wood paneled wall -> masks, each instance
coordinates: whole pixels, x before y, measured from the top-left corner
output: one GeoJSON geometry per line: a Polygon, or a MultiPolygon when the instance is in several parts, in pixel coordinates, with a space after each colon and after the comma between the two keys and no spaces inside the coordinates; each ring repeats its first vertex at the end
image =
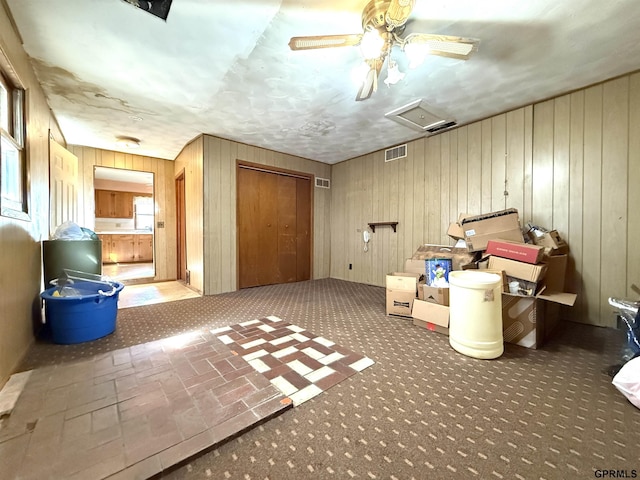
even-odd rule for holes
{"type": "Polygon", "coordinates": [[[640,229],[640,75],[636,73],[436,135],[409,142],[407,158],[385,163],[382,151],[334,165],[332,173],[331,277],[383,286],[386,272],[402,270],[405,261],[421,243],[453,244],[446,234],[447,225],[462,213],[477,214],[513,207],[519,210],[521,222],[558,230],[571,247],[567,289],[578,294],[578,304],[564,312],[566,318],[595,325],[614,326],[616,321],[607,300],[609,296],[637,298],[632,285],[640,285],[640,252],[637,246],[640,229]],[[399,221],[397,234],[389,228],[377,228],[371,239],[368,252],[363,252],[362,231],[373,221],[399,221]]]}
{"type": "Polygon", "coordinates": [[[190,273],[190,286],[201,293],[205,292],[204,285],[204,227],[203,156],[203,137],[199,136],[186,145],[175,160],[173,176],[174,180],[183,170],[185,178],[186,238],[186,251],[187,269],[190,273]]]}
{"type": "MultiPolygon", "coordinates": [[[[205,134],[187,146],[176,160],[175,174],[186,167],[187,195],[192,194],[195,199],[200,195],[203,214],[203,232],[199,232],[198,210],[194,210],[194,224],[187,228],[188,267],[194,284],[194,268],[204,273],[203,290],[205,294],[213,294],[237,290],[236,177],[236,161],[241,160],[296,171],[308,173],[331,179],[331,166],[302,158],[211,136],[205,134]],[[202,249],[198,243],[199,236],[204,239],[202,249]],[[200,260],[198,252],[203,252],[200,260]]],[[[316,188],[314,194],[313,279],[329,277],[330,259],[330,204],[331,190],[316,188]]],[[[193,213],[188,209],[188,216],[193,213]]]]}
{"type": "Polygon", "coordinates": [[[29,220],[17,220],[0,215],[0,389],[15,370],[33,342],[33,330],[41,323],[40,293],[43,287],[41,257],[41,240],[48,240],[49,207],[48,186],[49,130],[60,140],[58,125],[52,116],[43,92],[35,76],[28,57],[25,52],[2,3],[0,7],[0,54],[10,64],[26,91],[27,133],[26,137],[29,175],[29,220]]]}
{"type": "Polygon", "coordinates": [[[157,158],[128,154],[78,145],[68,145],[68,150],[78,157],[79,184],[78,189],[79,194],[78,203],[81,218],[79,222],[84,227],[93,229],[95,224],[94,167],[99,166],[154,173],[154,199],[156,206],[154,237],[154,261],[156,273],[154,280],[158,281],[175,279],[177,274],[176,265],[176,224],[175,201],[174,162],[157,158]],[[164,222],[164,228],[157,228],[157,222],[164,222]]]}

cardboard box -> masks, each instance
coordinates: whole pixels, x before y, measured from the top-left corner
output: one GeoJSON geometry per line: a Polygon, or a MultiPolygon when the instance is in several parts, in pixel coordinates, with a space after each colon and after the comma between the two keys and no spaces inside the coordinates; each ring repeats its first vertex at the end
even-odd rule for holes
{"type": "Polygon", "coordinates": [[[465,235],[464,234],[464,230],[461,225],[457,222],[451,222],[447,230],[447,235],[456,240],[464,239],[465,235]]]}
{"type": "Polygon", "coordinates": [[[411,260],[422,260],[423,273],[426,273],[426,268],[424,261],[428,259],[439,258],[450,258],[452,261],[452,270],[462,270],[466,265],[475,262],[476,254],[468,251],[468,249],[458,248],[445,245],[423,244],[414,253],[411,260]]]}
{"type": "Polygon", "coordinates": [[[449,333],[449,307],[419,300],[415,300],[412,313],[413,324],[420,327],[446,335],[449,333]]]}
{"type": "Polygon", "coordinates": [[[408,317],[411,317],[412,310],[414,301],[416,301],[416,293],[411,291],[387,289],[386,292],[386,315],[396,315],[408,317]]]}
{"type": "MultiPolygon", "coordinates": [[[[546,300],[541,297],[523,297],[502,293],[503,341],[526,347],[536,349],[541,347],[549,338],[559,322],[560,305],[553,300],[546,300]]],[[[564,294],[566,299],[575,298],[575,294],[564,294]]]]}
{"type": "Polygon", "coordinates": [[[386,288],[399,291],[412,291],[417,296],[417,290],[420,274],[408,272],[395,272],[386,275],[386,288]]]}
{"type": "Polygon", "coordinates": [[[468,250],[472,252],[481,251],[486,249],[488,241],[493,239],[510,240],[518,242],[523,242],[523,236],[519,221],[518,211],[514,208],[501,211],[468,217],[463,218],[460,222],[464,232],[468,250]]]}
{"type": "Polygon", "coordinates": [[[450,289],[442,287],[431,287],[425,284],[422,287],[423,294],[421,299],[428,302],[437,304],[445,306],[449,306],[449,293],[450,289]]]}
{"type": "Polygon", "coordinates": [[[545,254],[545,250],[543,246],[521,243],[505,240],[488,240],[487,247],[485,253],[486,254],[494,255],[500,257],[519,261],[532,264],[537,264],[543,261],[545,254]]]}
{"type": "Polygon", "coordinates": [[[547,273],[546,271],[544,282],[546,289],[545,293],[554,292],[564,292],[565,288],[565,280],[568,255],[564,254],[562,255],[558,255],[547,257],[544,262],[547,266],[547,273]]]}
{"type": "Polygon", "coordinates": [[[548,250],[553,250],[558,252],[556,253],[568,253],[568,245],[560,236],[556,229],[546,232],[536,229],[528,231],[528,236],[534,244],[544,247],[548,250]]]}
{"type": "Polygon", "coordinates": [[[503,270],[508,277],[513,277],[527,281],[537,283],[544,278],[544,276],[547,270],[547,264],[542,264],[534,265],[491,255],[489,258],[488,268],[494,270],[503,270]]]}

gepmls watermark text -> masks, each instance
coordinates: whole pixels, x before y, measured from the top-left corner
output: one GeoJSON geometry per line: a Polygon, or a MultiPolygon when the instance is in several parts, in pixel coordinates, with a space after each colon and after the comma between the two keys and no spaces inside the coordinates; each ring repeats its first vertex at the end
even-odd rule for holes
{"type": "Polygon", "coordinates": [[[613,479],[631,479],[638,478],[638,470],[634,469],[595,469],[594,472],[594,478],[613,479]]]}

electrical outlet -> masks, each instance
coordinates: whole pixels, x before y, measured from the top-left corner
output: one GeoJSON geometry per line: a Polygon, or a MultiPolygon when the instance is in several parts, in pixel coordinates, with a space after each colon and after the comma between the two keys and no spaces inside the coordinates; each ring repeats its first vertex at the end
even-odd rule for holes
{"type": "Polygon", "coordinates": [[[165,226],[165,222],[163,221],[158,221],[157,224],[157,228],[164,228],[165,226]]]}
{"type": "Polygon", "coordinates": [[[349,266],[349,270],[352,270],[352,265],[350,262],[349,266]]]}

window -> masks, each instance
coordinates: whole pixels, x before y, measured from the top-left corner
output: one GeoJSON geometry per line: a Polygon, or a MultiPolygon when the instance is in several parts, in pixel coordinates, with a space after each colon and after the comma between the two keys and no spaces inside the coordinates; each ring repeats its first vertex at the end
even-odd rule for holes
{"type": "Polygon", "coordinates": [[[151,232],[153,231],[154,219],[154,202],[152,197],[148,196],[134,196],[134,228],[137,230],[147,230],[151,232]]]}
{"type": "MultiPolygon", "coordinates": [[[[28,197],[27,174],[25,143],[25,126],[24,111],[25,99],[24,91],[0,72],[0,215],[28,220],[28,197]]],[[[0,66],[4,67],[4,61],[0,66]]]]}

